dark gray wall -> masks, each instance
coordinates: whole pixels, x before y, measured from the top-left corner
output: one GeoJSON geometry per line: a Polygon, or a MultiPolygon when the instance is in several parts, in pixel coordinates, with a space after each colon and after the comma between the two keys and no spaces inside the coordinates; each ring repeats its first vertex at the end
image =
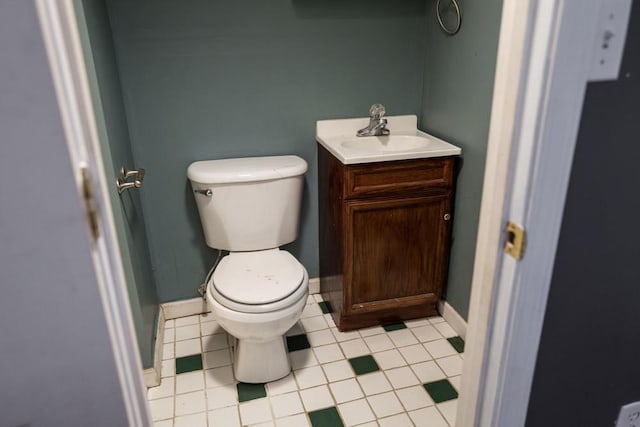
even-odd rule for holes
{"type": "Polygon", "coordinates": [[[0,425],[9,427],[20,426],[72,427],[77,426],[125,426],[127,420],[91,257],[87,226],[74,181],[46,55],[33,1],[12,0],[0,2],[0,138],[0,283],[2,287],[0,308],[0,425]]]}
{"type": "MultiPolygon", "coordinates": [[[[127,121],[125,114],[120,81],[116,63],[110,26],[104,0],[77,0],[75,3],[79,29],[83,46],[101,146],[107,182],[114,184],[121,167],[125,166],[131,169],[136,166],[131,152],[127,121]]],[[[152,367],[156,325],[159,308],[151,264],[140,195],[145,189],[127,191],[120,196],[117,191],[115,185],[111,185],[109,191],[122,258],[134,322],[144,368],[152,367]]]]}
{"type": "MultiPolygon", "coordinates": [[[[428,46],[427,50],[420,127],[462,148],[457,183],[448,284],[445,292],[447,301],[466,319],[468,312],[479,214],[491,109],[496,57],[501,14],[502,0],[460,1],[463,17],[462,27],[458,34],[451,37],[441,31],[436,21],[434,0],[427,2],[429,7],[426,20],[428,46]]],[[[442,15],[452,25],[450,12],[442,15]]]]}
{"type": "Polygon", "coordinates": [[[318,238],[315,122],[319,119],[365,116],[371,103],[384,102],[389,115],[416,114],[420,109],[424,52],[424,0],[393,2],[382,0],[254,0],[239,2],[230,1],[192,0],[177,2],[171,0],[149,1],[107,0],[121,77],[134,158],[139,166],[147,168],[147,181],[141,193],[159,298],[163,302],[196,296],[196,288],[203,280],[215,253],[205,244],[195,204],[186,176],[186,167],[195,160],[248,156],[298,154],[311,165],[307,174],[299,239],[289,248],[307,268],[312,278],[318,275],[318,238]]]}
{"type": "Polygon", "coordinates": [[[640,400],[640,263],[639,231],[637,225],[640,214],[640,173],[640,147],[638,140],[640,127],[640,3],[634,2],[621,73],[618,81],[589,84],[584,105],[547,307],[527,418],[526,426],[613,426],[621,405],[640,400]]]}

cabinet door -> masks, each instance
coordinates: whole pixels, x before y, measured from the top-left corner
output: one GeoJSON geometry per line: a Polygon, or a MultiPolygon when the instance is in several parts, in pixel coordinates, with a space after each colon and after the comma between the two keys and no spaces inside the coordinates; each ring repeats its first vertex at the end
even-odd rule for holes
{"type": "Polygon", "coordinates": [[[439,195],[399,198],[391,200],[362,200],[345,202],[345,247],[345,304],[343,308],[344,314],[356,314],[436,302],[440,298],[447,265],[447,254],[446,249],[450,222],[444,216],[449,213],[450,192],[439,195]]]}

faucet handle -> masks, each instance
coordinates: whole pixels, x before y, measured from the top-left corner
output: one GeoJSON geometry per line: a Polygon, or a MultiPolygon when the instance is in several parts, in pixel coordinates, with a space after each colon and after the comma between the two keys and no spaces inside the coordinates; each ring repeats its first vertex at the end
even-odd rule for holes
{"type": "Polygon", "coordinates": [[[384,105],[377,103],[371,106],[369,111],[371,119],[379,119],[384,115],[386,111],[384,105]]]}

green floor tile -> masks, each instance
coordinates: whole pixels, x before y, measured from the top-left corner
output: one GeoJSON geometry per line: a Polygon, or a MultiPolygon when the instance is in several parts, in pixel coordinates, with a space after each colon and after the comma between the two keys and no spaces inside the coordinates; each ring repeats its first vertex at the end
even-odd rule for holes
{"type": "Polygon", "coordinates": [[[428,383],[423,385],[426,390],[429,394],[435,403],[439,403],[450,400],[458,398],[458,393],[455,389],[447,379],[443,379],[435,382],[428,383]]]}
{"type": "Polygon", "coordinates": [[[366,355],[358,357],[349,359],[349,361],[356,375],[361,375],[379,370],[379,367],[374,358],[370,355],[366,355]]]}
{"type": "Polygon", "coordinates": [[[397,322],[399,323],[395,323],[383,325],[383,328],[388,332],[407,328],[407,327],[404,322],[397,322]]]}
{"type": "Polygon", "coordinates": [[[458,353],[463,353],[464,351],[465,342],[464,341],[461,337],[457,336],[455,337],[449,338],[447,339],[449,342],[454,348],[458,353]]]}
{"type": "Polygon", "coordinates": [[[266,397],[266,390],[264,384],[256,384],[242,383],[238,383],[237,386],[238,396],[239,402],[242,402],[256,399],[266,397]]]}
{"type": "Polygon", "coordinates": [[[305,349],[307,349],[311,347],[307,337],[304,333],[300,335],[290,336],[286,338],[287,342],[287,347],[289,352],[305,349]]]}
{"type": "Polygon", "coordinates": [[[176,358],[175,363],[175,370],[176,374],[178,374],[200,370],[202,370],[203,365],[202,362],[202,354],[197,354],[184,357],[180,357],[176,358]]]}
{"type": "Polygon", "coordinates": [[[324,302],[319,302],[318,304],[324,314],[332,313],[333,311],[329,302],[323,301],[324,302]]]}
{"type": "Polygon", "coordinates": [[[334,407],[328,408],[310,412],[308,413],[311,423],[313,427],[343,427],[344,425],[342,421],[336,408],[334,407]]]}

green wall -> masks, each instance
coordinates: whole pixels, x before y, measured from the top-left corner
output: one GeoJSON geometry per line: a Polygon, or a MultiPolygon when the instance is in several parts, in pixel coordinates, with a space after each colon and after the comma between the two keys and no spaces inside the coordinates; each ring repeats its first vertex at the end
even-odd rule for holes
{"type": "Polygon", "coordinates": [[[425,44],[425,0],[404,0],[400,2],[377,0],[307,0],[187,1],[159,0],[149,1],[107,0],[129,126],[133,155],[138,165],[147,169],[147,177],[141,194],[159,299],[163,302],[194,297],[216,254],[206,246],[192,193],[186,175],[187,165],[196,160],[295,153],[308,161],[300,237],[288,248],[306,266],[311,277],[318,276],[318,236],[315,122],[320,119],[366,116],[371,103],[383,102],[389,115],[416,114],[421,109],[425,44]]]}
{"type": "MultiPolygon", "coordinates": [[[[474,259],[476,239],[488,135],[502,0],[459,1],[463,14],[463,20],[460,32],[452,37],[445,35],[437,25],[434,7],[429,7],[426,19],[428,45],[427,49],[422,110],[419,122],[421,128],[461,147],[462,152],[457,183],[448,284],[446,291],[446,299],[463,317],[467,318],[474,259]]],[[[452,16],[445,14],[445,19],[452,16]]]]}
{"type": "MultiPolygon", "coordinates": [[[[105,5],[103,0],[77,0],[75,5],[93,101],[107,182],[115,183],[120,167],[124,165],[130,168],[135,164],[131,153],[128,129],[108,18],[105,5]]],[[[118,196],[115,185],[108,187],[118,236],[133,318],[144,368],[152,367],[155,336],[155,325],[158,313],[158,303],[151,266],[144,220],[138,191],[130,190],[118,196]]]]}

